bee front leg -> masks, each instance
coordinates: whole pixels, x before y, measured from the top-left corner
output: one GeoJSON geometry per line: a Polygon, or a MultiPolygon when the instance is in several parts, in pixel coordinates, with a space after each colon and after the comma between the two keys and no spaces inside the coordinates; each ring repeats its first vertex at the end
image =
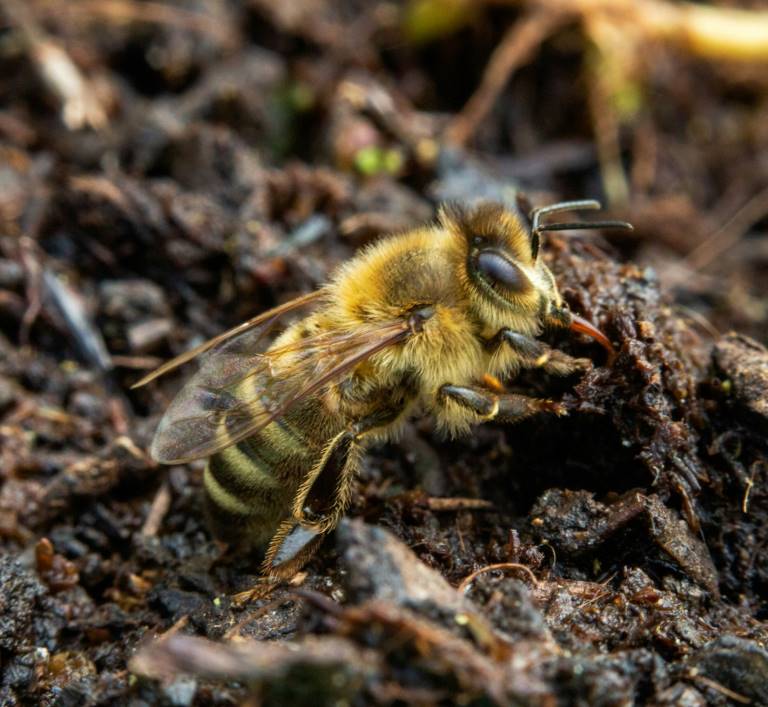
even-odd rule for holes
{"type": "Polygon", "coordinates": [[[590,369],[593,365],[591,360],[587,358],[575,358],[542,342],[505,327],[501,329],[490,339],[486,341],[486,347],[491,351],[495,351],[502,347],[509,347],[518,354],[523,366],[527,368],[540,368],[551,375],[566,376],[576,372],[583,372],[590,369]]]}
{"type": "Polygon", "coordinates": [[[545,412],[560,415],[566,415],[566,408],[560,403],[554,401],[510,393],[499,394],[480,387],[472,386],[457,386],[448,384],[441,387],[437,397],[443,401],[450,400],[457,404],[477,421],[478,416],[482,421],[497,420],[512,422],[520,421],[534,414],[545,412]]]}
{"type": "Polygon", "coordinates": [[[352,481],[358,470],[364,450],[363,439],[369,432],[392,423],[402,413],[402,408],[382,410],[350,425],[330,440],[318,461],[299,487],[291,511],[291,516],[282,522],[271,541],[261,570],[272,578],[284,578],[292,575],[312,557],[326,535],[335,528],[349,505],[351,495],[352,481]]]}

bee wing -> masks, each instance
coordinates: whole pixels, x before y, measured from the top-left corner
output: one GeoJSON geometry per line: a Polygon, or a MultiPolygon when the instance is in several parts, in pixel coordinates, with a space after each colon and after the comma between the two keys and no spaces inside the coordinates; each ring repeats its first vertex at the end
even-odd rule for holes
{"type": "Polygon", "coordinates": [[[374,354],[405,339],[411,331],[410,324],[402,319],[361,328],[351,332],[324,332],[260,353],[247,354],[232,350],[234,346],[226,345],[206,357],[200,370],[183,388],[166,412],[158,428],[151,450],[152,457],[161,463],[180,463],[209,456],[257,432],[282,416],[297,403],[340,380],[357,366],[374,354]]]}
{"type": "Polygon", "coordinates": [[[170,360],[148,374],[130,387],[133,389],[141,387],[189,361],[213,349],[229,344],[238,343],[242,349],[246,343],[251,346],[257,345],[264,336],[277,322],[284,315],[306,305],[317,302],[324,294],[323,289],[298,297],[248,320],[188,351],[170,360]]]}

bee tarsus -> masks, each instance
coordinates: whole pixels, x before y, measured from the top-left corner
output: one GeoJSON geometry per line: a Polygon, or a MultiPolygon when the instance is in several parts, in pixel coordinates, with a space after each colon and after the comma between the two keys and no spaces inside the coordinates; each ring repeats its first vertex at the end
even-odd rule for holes
{"type": "Polygon", "coordinates": [[[540,341],[505,327],[501,329],[485,344],[490,351],[495,351],[504,346],[509,346],[514,350],[524,357],[534,359],[541,355],[547,347],[540,341]]]}
{"type": "Polygon", "coordinates": [[[471,414],[477,416],[485,421],[496,420],[507,422],[514,422],[519,421],[538,413],[553,413],[559,416],[566,414],[566,408],[560,403],[545,399],[541,399],[513,393],[504,393],[500,394],[478,387],[446,385],[441,388],[440,394],[443,400],[450,399],[471,414]]]}

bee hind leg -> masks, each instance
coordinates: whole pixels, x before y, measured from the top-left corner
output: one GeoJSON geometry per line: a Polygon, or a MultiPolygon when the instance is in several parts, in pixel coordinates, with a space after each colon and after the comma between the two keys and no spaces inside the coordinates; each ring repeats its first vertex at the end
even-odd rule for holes
{"type": "Polygon", "coordinates": [[[352,424],[335,436],[326,446],[319,460],[300,486],[293,504],[291,516],[282,522],[269,545],[262,568],[263,572],[273,578],[284,578],[293,574],[310,559],[322,542],[324,536],[334,529],[349,505],[353,478],[357,472],[364,449],[362,439],[373,430],[391,424],[402,412],[402,408],[384,409],[352,424]]]}
{"type": "Polygon", "coordinates": [[[448,384],[442,386],[439,391],[438,396],[442,401],[451,400],[469,413],[479,417],[481,421],[497,420],[511,422],[522,420],[534,414],[545,412],[560,415],[566,414],[566,408],[560,403],[551,400],[535,398],[519,394],[509,393],[500,394],[480,387],[472,386],[456,386],[448,384]]]}
{"type": "Polygon", "coordinates": [[[578,372],[583,372],[590,369],[594,365],[590,359],[573,357],[540,341],[505,327],[501,329],[491,338],[486,341],[486,348],[492,352],[502,347],[509,347],[519,355],[521,362],[525,368],[539,368],[552,375],[565,376],[578,372]]]}

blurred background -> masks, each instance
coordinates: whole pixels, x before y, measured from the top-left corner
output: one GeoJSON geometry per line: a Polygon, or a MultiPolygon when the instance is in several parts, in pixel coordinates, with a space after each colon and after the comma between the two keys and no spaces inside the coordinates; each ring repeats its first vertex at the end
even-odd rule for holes
{"type": "MultiPolygon", "coordinates": [[[[143,451],[178,382],[129,393],[128,385],[165,359],[287,298],[318,287],[337,264],[377,236],[431,219],[440,200],[512,199],[520,189],[536,204],[597,197],[605,206],[605,217],[632,221],[635,231],[574,235],[584,246],[656,276],[669,305],[707,340],[733,328],[768,344],[768,11],[763,0],[722,0],[708,3],[661,0],[0,0],[0,535],[4,548],[20,553],[44,532],[51,541],[35,546],[38,569],[57,592],[78,590],[51,614],[87,617],[83,635],[95,646],[104,695],[126,661],[121,652],[156,616],[136,618],[154,579],[150,567],[190,558],[209,540],[196,520],[196,476],[175,468],[158,489],[158,471],[143,451]],[[173,499],[162,551],[135,542],[156,535],[173,499]]],[[[207,591],[207,571],[187,570],[187,589],[207,591]]],[[[95,664],[69,656],[60,669],[96,673],[95,664]]],[[[35,663],[18,659],[16,681],[28,680],[35,663]]],[[[173,619],[172,598],[161,597],[154,610],[173,619]]],[[[228,585],[245,589],[256,569],[228,585]]]]}
{"type": "Polygon", "coordinates": [[[600,198],[614,217],[631,220],[637,231],[607,235],[619,257],[654,266],[667,292],[718,330],[731,327],[767,339],[765,214],[768,210],[768,21],[759,1],[704,4],[609,0],[413,0],[401,2],[260,1],[188,0],[183,2],[2,0],[0,107],[1,324],[12,343],[59,337],[38,305],[41,269],[66,277],[69,288],[81,295],[118,366],[139,366],[136,356],[166,355],[190,337],[190,328],[204,335],[271,302],[281,288],[297,286],[286,271],[302,271],[302,288],[320,283],[333,265],[371,237],[430,217],[436,200],[494,195],[493,180],[525,190],[536,204],[563,198],[600,198]]]}

